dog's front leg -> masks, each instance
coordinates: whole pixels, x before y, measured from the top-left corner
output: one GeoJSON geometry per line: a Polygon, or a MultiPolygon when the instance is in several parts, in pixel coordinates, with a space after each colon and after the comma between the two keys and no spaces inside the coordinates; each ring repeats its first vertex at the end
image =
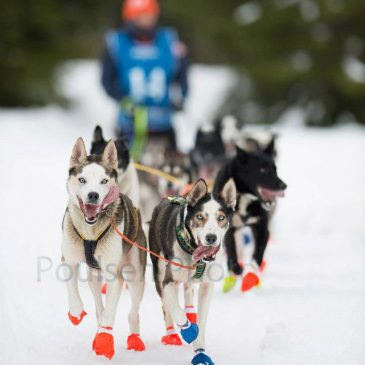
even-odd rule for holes
{"type": "Polygon", "coordinates": [[[181,309],[178,298],[178,284],[174,283],[169,283],[164,286],[163,291],[163,304],[165,308],[170,314],[174,322],[181,328],[180,333],[182,337],[187,343],[191,343],[197,338],[198,332],[198,327],[195,323],[191,323],[187,318],[185,314],[184,310],[181,309]]]}
{"type": "Polygon", "coordinates": [[[78,272],[79,264],[74,263],[63,262],[63,269],[65,277],[67,277],[66,286],[67,286],[69,306],[69,311],[68,316],[70,320],[74,325],[78,325],[82,320],[86,313],[83,308],[83,304],[79,293],[78,286],[78,272]]]}
{"type": "Polygon", "coordinates": [[[185,309],[186,315],[189,320],[193,323],[197,323],[197,315],[195,311],[194,302],[194,284],[190,282],[188,282],[184,284],[184,291],[185,309]]]}
{"type": "Polygon", "coordinates": [[[195,342],[194,340],[193,347],[196,354],[192,361],[192,365],[199,364],[205,364],[209,365],[214,364],[208,355],[205,354],[205,331],[207,319],[208,314],[212,295],[214,286],[214,283],[208,282],[202,282],[199,287],[198,302],[198,319],[199,333],[198,337],[195,342]]]}
{"type": "MultiPolygon", "coordinates": [[[[108,282],[108,287],[106,295],[106,305],[99,319],[99,326],[98,331],[94,339],[93,344],[93,349],[97,355],[102,355],[110,359],[114,356],[114,345],[113,328],[117,306],[119,300],[123,285],[123,280],[120,274],[119,275],[117,271],[112,273],[114,278],[108,282]]],[[[107,273],[111,274],[110,269],[107,273]]]]}
{"type": "Polygon", "coordinates": [[[99,324],[99,320],[104,310],[104,306],[103,305],[101,292],[102,278],[101,270],[91,269],[90,269],[88,273],[88,282],[89,286],[94,298],[96,310],[96,316],[99,324]]]}

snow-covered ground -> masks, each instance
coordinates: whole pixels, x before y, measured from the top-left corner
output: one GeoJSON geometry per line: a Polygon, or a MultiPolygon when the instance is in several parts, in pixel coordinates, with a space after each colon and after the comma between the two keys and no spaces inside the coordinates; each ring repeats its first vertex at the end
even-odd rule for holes
{"type": "MultiPolygon", "coordinates": [[[[280,128],[279,173],[289,186],[286,198],[280,202],[274,222],[273,241],[267,252],[268,266],[263,278],[262,287],[242,296],[238,288],[225,296],[221,291],[221,283],[217,284],[209,318],[207,336],[207,350],[218,365],[360,365],[365,363],[365,153],[365,130],[352,126],[326,130],[309,130],[298,127],[291,129],[287,124],[280,128]]],[[[60,261],[61,222],[66,202],[65,184],[69,155],[76,137],[83,136],[89,145],[94,125],[99,122],[112,135],[115,108],[98,87],[97,66],[91,62],[67,66],[61,85],[77,102],[68,112],[55,107],[29,110],[0,110],[0,156],[2,172],[0,182],[2,209],[0,215],[0,364],[13,365],[32,364],[73,365],[107,364],[108,360],[96,357],[91,350],[91,342],[95,333],[94,309],[92,299],[86,283],[81,283],[81,292],[88,315],[80,326],[74,328],[67,319],[66,287],[57,277],[57,266],[60,261]],[[53,267],[37,279],[37,265],[45,269],[49,263],[53,267]]],[[[192,354],[191,347],[167,348],[159,343],[164,329],[159,299],[155,291],[148,268],[147,286],[141,310],[142,335],[147,347],[146,353],[129,353],[124,349],[128,332],[127,317],[129,299],[126,290],[122,294],[115,327],[116,355],[112,362],[120,364],[189,364],[192,354]]],[[[193,70],[194,85],[190,103],[190,127],[205,119],[231,79],[231,73],[224,69],[198,67],[193,70]]],[[[183,145],[188,147],[191,142],[191,128],[190,133],[183,145]]]]}

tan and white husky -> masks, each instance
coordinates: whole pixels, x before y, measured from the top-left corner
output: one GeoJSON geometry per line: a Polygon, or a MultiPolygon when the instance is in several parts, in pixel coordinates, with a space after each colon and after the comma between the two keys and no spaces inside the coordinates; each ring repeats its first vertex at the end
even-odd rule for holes
{"type": "Polygon", "coordinates": [[[86,314],[78,288],[78,272],[80,263],[86,263],[88,267],[88,282],[95,300],[97,322],[98,328],[93,344],[93,349],[96,354],[112,358],[114,354],[114,348],[113,329],[116,311],[124,281],[128,282],[128,287],[132,302],[129,318],[130,334],[127,341],[127,348],[142,352],[145,348],[143,341],[139,336],[139,307],[144,293],[146,260],[146,253],[122,240],[115,231],[114,226],[122,232],[130,239],[146,247],[146,239],[142,229],[140,213],[133,205],[132,201],[125,195],[120,193],[118,185],[118,159],[117,150],[113,141],[109,141],[102,155],[87,155],[83,140],[79,138],[74,145],[70,161],[69,176],[67,182],[67,189],[69,196],[68,205],[63,222],[62,259],[66,278],[69,303],[69,319],[74,325],[78,325],[86,314]],[[108,285],[105,308],[101,296],[101,287],[103,278],[108,281],[108,285]]]}

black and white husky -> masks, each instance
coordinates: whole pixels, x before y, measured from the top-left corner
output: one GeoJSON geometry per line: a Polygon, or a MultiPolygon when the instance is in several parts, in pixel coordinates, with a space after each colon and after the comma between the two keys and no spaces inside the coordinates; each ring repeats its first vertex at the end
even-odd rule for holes
{"type": "Polygon", "coordinates": [[[162,177],[158,177],[157,181],[158,191],[161,198],[172,196],[183,195],[182,192],[184,192],[184,188],[193,182],[191,169],[188,165],[188,161],[183,157],[179,158],[177,155],[175,158],[165,162],[160,168],[161,171],[169,175],[174,176],[177,180],[176,182],[168,181],[162,177]]]}
{"type": "Polygon", "coordinates": [[[109,141],[102,155],[87,155],[83,140],[79,138],[74,145],[70,161],[69,176],[67,182],[67,188],[69,200],[63,223],[62,258],[67,284],[69,307],[69,319],[74,325],[78,325],[86,314],[78,289],[78,265],[86,262],[89,267],[88,274],[88,282],[95,300],[98,329],[93,344],[93,349],[97,354],[111,358],[114,354],[113,328],[118,301],[120,296],[124,281],[128,281],[128,286],[132,301],[131,311],[129,315],[130,335],[127,342],[127,348],[139,351],[144,350],[144,345],[139,335],[139,308],[144,290],[144,278],[146,263],[146,253],[142,251],[121,239],[114,230],[115,226],[130,239],[138,241],[142,245],[146,247],[146,239],[142,229],[139,211],[133,205],[130,199],[119,191],[117,170],[118,166],[118,159],[117,150],[113,141],[109,141]],[[105,309],[102,301],[101,292],[102,276],[108,281],[108,286],[105,309]]]}
{"type": "MultiPolygon", "coordinates": [[[[118,154],[118,183],[120,190],[120,192],[128,196],[132,201],[135,207],[140,208],[140,200],[139,181],[137,172],[133,164],[133,160],[130,156],[130,154],[127,140],[121,135],[115,140],[115,144],[118,154]]],[[[107,143],[103,135],[102,127],[96,126],[94,133],[91,149],[91,154],[101,155],[106,147],[107,143]]]]}
{"type": "Polygon", "coordinates": [[[157,290],[162,300],[165,316],[166,328],[173,328],[176,323],[183,339],[189,343],[193,342],[195,354],[191,364],[214,364],[209,356],[205,354],[205,329],[210,302],[214,284],[223,274],[222,270],[223,254],[222,242],[231,220],[236,202],[236,188],[233,180],[229,180],[224,186],[219,193],[209,193],[205,180],[199,179],[185,198],[179,197],[171,199],[164,199],[154,210],[150,226],[149,237],[150,249],[154,252],[184,265],[196,265],[195,270],[180,269],[166,263],[151,255],[154,271],[154,278],[157,290]],[[185,312],[180,306],[178,300],[178,290],[179,284],[199,283],[197,324],[192,323],[188,320],[185,312]]]}

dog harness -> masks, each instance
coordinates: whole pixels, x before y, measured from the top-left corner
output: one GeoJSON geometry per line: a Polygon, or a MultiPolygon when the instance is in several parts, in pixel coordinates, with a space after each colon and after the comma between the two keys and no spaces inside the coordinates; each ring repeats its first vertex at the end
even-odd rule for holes
{"type": "MultiPolygon", "coordinates": [[[[187,202],[185,198],[180,196],[175,196],[177,197],[172,197],[168,198],[171,203],[179,206],[180,210],[177,216],[176,225],[176,230],[175,228],[177,240],[182,250],[191,256],[197,247],[194,238],[191,233],[190,230],[184,227],[184,212],[187,205],[187,202]]],[[[196,279],[200,279],[204,273],[206,267],[206,263],[202,260],[199,260],[196,264],[195,272],[193,278],[196,279]]]]}
{"type": "Polygon", "coordinates": [[[97,261],[94,257],[95,251],[98,243],[109,231],[112,225],[110,224],[101,232],[99,234],[96,239],[97,240],[88,240],[80,234],[74,225],[73,226],[75,233],[83,240],[85,255],[86,262],[89,267],[92,268],[100,270],[100,267],[97,261]]]}

